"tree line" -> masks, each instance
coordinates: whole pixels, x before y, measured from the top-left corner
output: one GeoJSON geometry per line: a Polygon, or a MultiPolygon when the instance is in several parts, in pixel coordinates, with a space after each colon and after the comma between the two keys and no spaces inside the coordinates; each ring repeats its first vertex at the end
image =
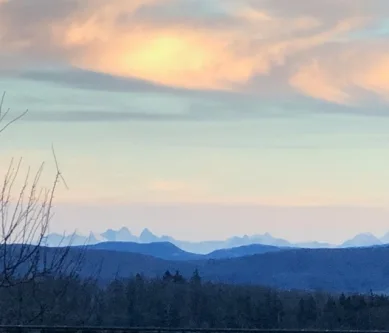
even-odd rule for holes
{"type": "Polygon", "coordinates": [[[76,276],[48,276],[24,283],[17,283],[10,287],[0,289],[0,324],[5,325],[33,324],[46,325],[135,326],[141,327],[152,326],[178,328],[184,327],[209,328],[251,328],[274,329],[278,328],[347,329],[383,330],[389,328],[389,297],[375,294],[363,295],[333,295],[322,292],[282,291],[259,286],[232,285],[203,281],[196,270],[190,278],[186,279],[178,272],[173,274],[168,271],[160,278],[146,278],[139,274],[127,279],[116,279],[105,285],[99,285],[96,278],[82,279],[76,276]]]}

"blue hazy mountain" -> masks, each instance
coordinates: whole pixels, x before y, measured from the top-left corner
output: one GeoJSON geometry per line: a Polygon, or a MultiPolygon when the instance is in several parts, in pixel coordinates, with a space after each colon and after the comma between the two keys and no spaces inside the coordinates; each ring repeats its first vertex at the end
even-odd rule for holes
{"type": "Polygon", "coordinates": [[[384,243],[378,238],[370,233],[361,233],[363,234],[359,234],[352,238],[352,239],[348,240],[341,245],[341,247],[365,247],[381,245],[384,243]]]}
{"type": "Polygon", "coordinates": [[[47,236],[47,246],[58,246],[61,241],[61,245],[68,244],[73,237],[72,245],[78,245],[87,244],[91,245],[106,241],[113,242],[130,242],[143,243],[166,242],[172,243],[181,249],[188,252],[200,254],[207,254],[216,250],[239,247],[254,244],[258,244],[279,247],[290,247],[294,245],[283,239],[274,237],[268,233],[261,235],[259,234],[251,236],[246,235],[242,237],[232,237],[226,240],[204,241],[195,242],[187,241],[177,240],[172,237],[165,235],[159,237],[154,234],[147,228],[142,231],[139,237],[132,234],[128,228],[124,227],[118,230],[109,229],[99,235],[92,233],[88,236],[84,237],[78,234],[64,237],[58,234],[51,234],[47,236]]]}
{"type": "Polygon", "coordinates": [[[177,240],[172,237],[167,235],[158,236],[146,227],[139,236],[134,235],[128,228],[124,227],[117,230],[109,229],[100,234],[91,232],[88,236],[77,234],[64,236],[59,234],[51,234],[46,237],[46,244],[49,246],[68,245],[70,242],[72,245],[95,244],[103,242],[128,242],[143,243],[168,242],[173,244],[182,250],[187,252],[199,254],[208,254],[217,250],[227,249],[257,244],[269,246],[281,247],[311,248],[315,249],[319,248],[354,247],[359,247],[380,245],[389,243],[389,233],[385,235],[380,239],[369,233],[360,234],[347,241],[340,245],[335,245],[327,243],[314,241],[310,242],[294,243],[284,239],[275,237],[268,233],[262,234],[238,236],[232,237],[225,240],[203,241],[198,242],[177,240]]]}
{"type": "Polygon", "coordinates": [[[101,235],[103,238],[103,240],[114,242],[117,241],[134,242],[138,242],[138,237],[132,234],[128,228],[122,227],[121,229],[117,230],[109,229],[102,233],[101,235]]]}

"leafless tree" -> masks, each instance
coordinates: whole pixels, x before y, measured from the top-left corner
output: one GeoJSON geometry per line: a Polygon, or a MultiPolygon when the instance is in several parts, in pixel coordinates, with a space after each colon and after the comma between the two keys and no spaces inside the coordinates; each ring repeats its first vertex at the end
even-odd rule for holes
{"type": "MultiPolygon", "coordinates": [[[[45,246],[50,222],[53,215],[52,211],[54,196],[58,186],[61,183],[67,186],[59,167],[54,148],[52,147],[53,158],[55,162],[56,172],[50,188],[40,187],[40,182],[44,167],[43,162],[36,173],[32,173],[29,167],[26,176],[21,174],[22,158],[17,161],[12,159],[6,172],[3,181],[0,185],[0,288],[5,288],[38,280],[46,276],[57,276],[66,274],[70,276],[76,273],[82,261],[82,251],[78,251],[75,255],[69,256],[71,249],[69,243],[54,249],[45,246]],[[22,180],[21,185],[17,185],[19,180],[22,180]]],[[[14,117],[10,117],[10,109],[4,110],[5,92],[0,101],[0,135],[13,124],[27,114],[28,110],[14,117]]]]}

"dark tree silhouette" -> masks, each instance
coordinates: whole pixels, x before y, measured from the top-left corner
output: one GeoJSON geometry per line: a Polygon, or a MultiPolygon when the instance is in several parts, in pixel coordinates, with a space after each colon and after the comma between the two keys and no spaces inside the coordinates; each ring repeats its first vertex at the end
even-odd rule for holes
{"type": "MultiPolygon", "coordinates": [[[[39,186],[44,167],[43,162],[34,175],[29,167],[26,175],[21,175],[22,157],[17,161],[12,159],[0,185],[0,288],[12,287],[17,284],[30,282],[45,276],[49,276],[75,273],[82,259],[80,255],[69,260],[68,256],[71,244],[64,244],[56,249],[50,249],[45,246],[50,222],[53,214],[52,210],[55,193],[60,182],[67,186],[61,173],[53,146],[52,149],[53,157],[55,164],[56,172],[50,188],[39,186]]],[[[5,92],[0,99],[0,135],[4,134],[5,130],[27,114],[28,109],[13,118],[9,109],[4,110],[5,92]]]]}

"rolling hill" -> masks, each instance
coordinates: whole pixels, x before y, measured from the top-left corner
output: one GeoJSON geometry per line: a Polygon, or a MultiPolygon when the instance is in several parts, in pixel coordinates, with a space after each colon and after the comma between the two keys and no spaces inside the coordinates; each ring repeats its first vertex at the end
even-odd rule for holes
{"type": "Polygon", "coordinates": [[[186,261],[191,260],[202,259],[203,256],[182,250],[173,244],[168,242],[137,243],[133,242],[104,242],[92,245],[89,245],[88,248],[92,250],[108,250],[118,252],[126,252],[137,253],[139,254],[153,256],[153,257],[168,260],[173,260],[186,261]]]}
{"type": "Polygon", "coordinates": [[[197,254],[182,250],[174,244],[167,242],[138,243],[134,242],[103,242],[101,243],[86,246],[91,250],[106,250],[120,252],[129,252],[152,256],[158,258],[167,260],[180,261],[200,260],[211,259],[223,259],[239,257],[250,255],[276,251],[281,249],[277,247],[258,244],[255,244],[228,249],[217,250],[205,255],[197,254]]]}
{"type": "MultiPolygon", "coordinates": [[[[322,290],[334,292],[381,292],[388,290],[389,286],[389,247],[381,246],[382,247],[335,249],[292,249],[284,251],[276,251],[230,259],[206,259],[190,261],[178,261],[166,260],[142,254],[106,250],[88,249],[85,255],[85,264],[80,275],[87,277],[101,265],[99,279],[108,280],[115,276],[126,277],[139,273],[149,276],[161,275],[167,270],[173,271],[178,270],[185,276],[189,277],[197,267],[205,280],[237,284],[257,284],[286,289],[322,290]]],[[[71,248],[72,256],[78,255],[80,248],[71,248]]]]}
{"type": "Polygon", "coordinates": [[[208,259],[224,259],[240,257],[248,256],[257,254],[261,254],[269,252],[275,252],[284,249],[279,247],[269,245],[255,244],[250,245],[242,246],[226,249],[216,250],[204,256],[208,259]]]}
{"type": "Polygon", "coordinates": [[[372,247],[370,248],[328,249],[294,249],[286,251],[272,252],[259,255],[223,260],[208,261],[202,268],[205,278],[231,283],[248,284],[260,284],[285,289],[321,290],[336,292],[368,292],[372,290],[376,292],[383,292],[389,288],[389,247],[372,247]]]}

